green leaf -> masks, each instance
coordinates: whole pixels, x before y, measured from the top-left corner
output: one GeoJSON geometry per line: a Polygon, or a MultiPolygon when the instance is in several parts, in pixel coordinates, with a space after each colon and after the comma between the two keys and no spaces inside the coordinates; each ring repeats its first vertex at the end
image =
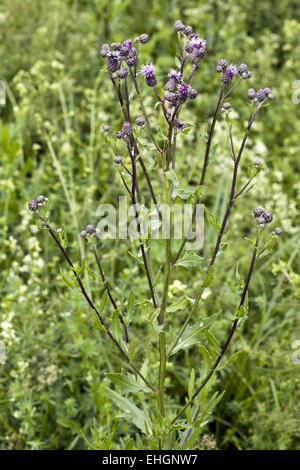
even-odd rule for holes
{"type": "Polygon", "coordinates": [[[171,354],[176,354],[179,350],[188,348],[189,347],[199,343],[199,339],[205,334],[205,331],[203,326],[195,325],[193,326],[188,326],[180,339],[177,344],[174,348],[171,354]]]}
{"type": "Polygon", "coordinates": [[[132,289],[129,294],[127,305],[127,307],[126,311],[127,315],[126,315],[128,319],[131,319],[133,314],[134,308],[134,301],[135,295],[134,297],[134,292],[132,289]]]}
{"type": "Polygon", "coordinates": [[[193,394],[194,387],[195,381],[195,370],[192,368],[188,385],[188,395],[189,399],[191,399],[193,394]]]}
{"type": "Polygon", "coordinates": [[[107,373],[105,374],[111,381],[112,382],[120,387],[120,390],[125,393],[129,393],[128,392],[137,394],[137,393],[141,391],[149,393],[151,392],[151,389],[146,386],[147,385],[140,384],[136,381],[133,375],[126,372],[122,370],[121,373],[107,373]]]}
{"type": "Polygon", "coordinates": [[[201,287],[204,288],[208,287],[212,282],[214,278],[214,266],[211,266],[203,282],[201,287]]]}
{"type": "Polygon", "coordinates": [[[206,206],[204,206],[205,214],[207,220],[210,225],[218,231],[220,231],[222,226],[219,222],[216,221],[214,216],[212,212],[209,211],[206,206]]]}
{"type": "Polygon", "coordinates": [[[145,424],[147,421],[147,427],[151,430],[151,425],[145,412],[141,410],[129,400],[125,398],[117,392],[113,391],[106,387],[103,388],[107,394],[113,401],[116,405],[122,412],[119,416],[124,418],[131,422],[146,435],[146,428],[145,424]]]}
{"type": "Polygon", "coordinates": [[[106,290],[105,290],[101,299],[100,305],[98,310],[100,315],[102,314],[107,304],[108,300],[108,295],[106,290]]]}
{"type": "Polygon", "coordinates": [[[79,277],[83,272],[84,272],[86,268],[85,259],[84,257],[82,260],[81,266],[77,273],[79,277]]]}
{"type": "Polygon", "coordinates": [[[185,295],[180,297],[177,300],[169,306],[167,308],[167,312],[173,312],[184,309],[187,305],[194,302],[193,299],[191,299],[185,295]]]}
{"type": "Polygon", "coordinates": [[[165,174],[170,181],[175,185],[179,185],[179,182],[176,175],[175,171],[172,169],[168,169],[170,170],[165,171],[165,174]]]}
{"type": "Polygon", "coordinates": [[[73,289],[75,287],[74,284],[74,279],[71,278],[65,274],[64,273],[62,269],[60,269],[63,280],[67,286],[73,289]]]}
{"type": "Polygon", "coordinates": [[[96,313],[97,312],[93,312],[94,317],[93,328],[97,330],[98,331],[105,332],[106,330],[105,328],[100,321],[96,313]]]}
{"type": "Polygon", "coordinates": [[[210,151],[208,160],[208,164],[210,164],[212,161],[216,152],[217,148],[219,144],[215,144],[210,151]]]}
{"type": "Polygon", "coordinates": [[[191,267],[198,266],[201,262],[203,258],[202,258],[198,255],[196,253],[190,252],[185,252],[183,256],[176,262],[176,266],[182,266],[187,269],[191,267]]]}

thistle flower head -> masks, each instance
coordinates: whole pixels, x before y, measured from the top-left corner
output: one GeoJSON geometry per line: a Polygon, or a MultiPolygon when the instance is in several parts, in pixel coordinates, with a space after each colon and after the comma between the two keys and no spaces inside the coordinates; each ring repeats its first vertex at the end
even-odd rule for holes
{"type": "Polygon", "coordinates": [[[123,135],[124,137],[128,137],[132,135],[132,127],[129,121],[126,121],[123,125],[122,129],[123,135]]]}
{"type": "Polygon", "coordinates": [[[146,34],[141,34],[139,37],[140,42],[143,44],[147,43],[149,40],[149,36],[146,34]]]}
{"type": "Polygon", "coordinates": [[[260,207],[258,207],[254,209],[253,214],[255,218],[256,216],[256,218],[261,216],[264,212],[264,208],[260,207]]]}
{"type": "Polygon", "coordinates": [[[262,218],[264,219],[265,223],[271,223],[273,219],[273,215],[271,211],[265,211],[264,213],[263,211],[262,218]]]}
{"type": "Polygon", "coordinates": [[[114,162],[114,163],[118,164],[118,165],[122,163],[122,157],[118,155],[116,157],[115,155],[114,162]]]}
{"type": "Polygon", "coordinates": [[[122,43],[118,42],[119,43],[113,43],[111,44],[111,48],[116,51],[121,51],[122,47],[122,43]]]}
{"type": "Polygon", "coordinates": [[[128,75],[128,69],[125,67],[121,67],[117,72],[116,74],[118,78],[123,79],[128,75]]]}
{"type": "Polygon", "coordinates": [[[157,81],[156,77],[155,76],[155,66],[151,63],[149,64],[142,65],[141,69],[140,70],[140,75],[142,75],[145,77],[147,85],[151,87],[153,87],[156,85],[157,81]]]}
{"type": "Polygon", "coordinates": [[[85,232],[88,234],[92,234],[96,232],[94,231],[96,231],[94,226],[92,224],[88,224],[85,229],[85,232]]]}
{"type": "Polygon", "coordinates": [[[233,78],[236,74],[237,73],[237,69],[235,65],[231,64],[230,64],[223,73],[221,78],[222,82],[222,83],[227,84],[231,83],[233,78]]]}
{"type": "Polygon", "coordinates": [[[169,74],[168,75],[169,78],[177,82],[180,82],[182,78],[182,76],[181,72],[174,69],[171,69],[169,74]]]}
{"type": "Polygon", "coordinates": [[[271,92],[270,88],[262,88],[258,90],[256,94],[257,101],[260,102],[264,101],[267,97],[268,98],[272,99],[273,97],[272,93],[271,92]]]}
{"type": "Polygon", "coordinates": [[[188,25],[187,26],[186,25],[184,29],[184,33],[186,36],[190,36],[193,32],[193,30],[192,26],[188,25]]]}
{"type": "Polygon", "coordinates": [[[168,92],[168,90],[164,95],[164,100],[165,100],[171,103],[176,103],[177,99],[177,94],[172,92],[168,92]]]}
{"type": "Polygon", "coordinates": [[[46,202],[47,200],[47,198],[43,195],[39,195],[36,200],[38,203],[38,204],[42,204],[46,202]]]}
{"type": "Polygon", "coordinates": [[[227,66],[227,62],[226,59],[220,59],[218,62],[217,66],[217,70],[220,74],[220,72],[225,72],[227,66]]]}
{"type": "Polygon", "coordinates": [[[250,100],[254,100],[256,96],[256,94],[255,89],[251,88],[248,91],[248,97],[250,100]]]}
{"type": "Polygon", "coordinates": [[[137,126],[142,127],[140,128],[144,128],[145,124],[145,120],[143,116],[138,117],[136,118],[136,122],[137,126]]]}
{"type": "Polygon", "coordinates": [[[100,55],[101,53],[102,57],[107,57],[110,53],[110,48],[109,44],[106,44],[106,43],[101,46],[100,55]]]}
{"type": "Polygon", "coordinates": [[[174,121],[174,124],[180,133],[181,132],[186,128],[186,125],[182,123],[176,118],[174,121]]]}
{"type": "Polygon", "coordinates": [[[190,86],[188,86],[188,92],[187,90],[188,98],[193,99],[195,99],[196,98],[198,94],[197,90],[196,90],[190,86]]]}
{"type": "Polygon", "coordinates": [[[185,100],[189,97],[188,96],[189,85],[184,84],[186,83],[181,83],[183,84],[178,85],[177,89],[177,93],[178,99],[182,102],[187,101],[185,100]]]}
{"type": "Polygon", "coordinates": [[[275,234],[279,236],[281,235],[283,231],[280,227],[276,227],[274,231],[275,234]]]}
{"type": "Polygon", "coordinates": [[[119,51],[114,51],[109,53],[107,64],[107,68],[110,73],[116,72],[118,70],[119,66],[120,55],[119,51]]]}
{"type": "Polygon", "coordinates": [[[174,24],[174,30],[177,32],[181,32],[185,30],[185,26],[181,20],[176,20],[174,24]]]}
{"type": "Polygon", "coordinates": [[[255,159],[253,163],[255,168],[259,168],[262,164],[263,163],[261,159],[255,159]]]}
{"type": "Polygon", "coordinates": [[[140,71],[140,75],[142,75],[146,77],[148,77],[152,75],[154,75],[156,70],[154,65],[151,62],[150,64],[146,64],[142,65],[140,71]]]}
{"type": "Polygon", "coordinates": [[[191,34],[190,38],[189,39],[190,44],[195,48],[199,49],[202,48],[206,48],[207,42],[207,41],[202,38],[200,38],[198,34],[191,34]]]}
{"type": "Polygon", "coordinates": [[[28,202],[28,206],[29,210],[34,211],[38,209],[38,204],[37,200],[33,199],[28,202]]]}

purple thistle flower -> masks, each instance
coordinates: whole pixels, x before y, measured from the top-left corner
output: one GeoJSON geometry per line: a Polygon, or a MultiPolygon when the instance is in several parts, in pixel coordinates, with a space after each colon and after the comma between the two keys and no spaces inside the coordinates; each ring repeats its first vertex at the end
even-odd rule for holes
{"type": "Polygon", "coordinates": [[[90,224],[86,226],[85,231],[88,234],[96,233],[94,232],[96,231],[94,226],[91,224],[90,224]]]}
{"type": "Polygon", "coordinates": [[[108,71],[111,73],[115,72],[118,69],[119,65],[120,55],[119,51],[112,51],[114,52],[110,52],[108,56],[107,67],[108,71]]]}
{"type": "Polygon", "coordinates": [[[177,100],[177,94],[172,92],[166,92],[164,95],[164,99],[169,102],[171,103],[175,103],[177,100]]]}
{"type": "Polygon", "coordinates": [[[118,42],[119,43],[113,43],[111,44],[111,48],[116,51],[120,51],[122,48],[122,43],[118,42]]]}
{"type": "Polygon", "coordinates": [[[185,47],[185,49],[187,53],[191,53],[193,51],[194,47],[194,45],[189,41],[188,41],[185,47]]]}
{"type": "Polygon", "coordinates": [[[188,86],[188,90],[187,95],[188,93],[188,98],[193,99],[195,99],[196,98],[198,94],[197,90],[196,90],[190,86],[188,86]]]}
{"type": "Polygon", "coordinates": [[[103,44],[101,47],[100,53],[102,56],[103,57],[107,57],[110,53],[110,48],[109,44],[103,44]]]}
{"type": "Polygon", "coordinates": [[[186,128],[186,125],[182,123],[176,118],[174,121],[174,123],[180,133],[181,132],[186,128]]]}
{"type": "Polygon", "coordinates": [[[149,36],[146,34],[141,34],[139,37],[140,42],[143,44],[147,43],[149,40],[149,36]]]}
{"type": "Polygon", "coordinates": [[[198,49],[202,48],[206,48],[207,42],[207,41],[202,38],[198,37],[200,36],[196,34],[192,34],[189,39],[189,43],[194,47],[198,49]]]}
{"type": "Polygon", "coordinates": [[[123,67],[121,67],[117,72],[117,77],[121,79],[123,79],[128,75],[128,71],[127,68],[123,67]]]}
{"type": "Polygon", "coordinates": [[[116,157],[115,155],[114,162],[115,163],[118,165],[122,163],[122,157],[118,155],[116,157]]]}
{"type": "Polygon", "coordinates": [[[267,98],[268,94],[266,93],[266,89],[264,88],[260,89],[259,89],[256,94],[257,101],[260,102],[264,101],[267,98]]]}
{"type": "Polygon", "coordinates": [[[190,36],[193,32],[193,30],[192,26],[188,25],[186,27],[185,25],[184,33],[186,36],[190,36]]]}
{"type": "Polygon", "coordinates": [[[218,62],[217,67],[216,69],[218,73],[224,72],[226,71],[227,63],[226,59],[220,59],[218,62]]]}
{"type": "Polygon", "coordinates": [[[38,209],[38,204],[37,200],[33,200],[35,199],[31,200],[28,202],[28,206],[29,210],[34,211],[38,209]]]}
{"type": "Polygon", "coordinates": [[[152,64],[148,64],[142,65],[142,66],[140,70],[140,75],[142,75],[145,77],[147,85],[151,87],[153,87],[156,85],[157,81],[156,77],[155,76],[155,66],[151,63],[152,64]]]}
{"type": "Polygon", "coordinates": [[[185,30],[185,26],[181,20],[176,20],[174,24],[174,30],[177,32],[181,32],[185,30]]]}
{"type": "Polygon", "coordinates": [[[271,211],[265,211],[262,215],[262,219],[263,217],[266,223],[271,223],[273,219],[273,215],[271,211]]]}
{"type": "Polygon", "coordinates": [[[203,47],[201,48],[193,48],[192,52],[190,54],[190,59],[192,63],[197,63],[201,60],[200,59],[204,57],[206,53],[206,49],[203,47]]]}
{"type": "Polygon", "coordinates": [[[138,126],[142,128],[146,127],[145,126],[145,120],[143,116],[139,117],[137,117],[136,120],[137,127],[138,126]]]}
{"type": "Polygon", "coordinates": [[[241,75],[246,72],[248,72],[248,68],[247,64],[242,63],[242,64],[239,65],[238,69],[238,73],[241,75]]]}
{"type": "Polygon", "coordinates": [[[221,79],[223,84],[228,84],[232,82],[232,78],[236,75],[237,71],[237,69],[235,65],[231,64],[226,68],[225,72],[223,72],[221,79]]]}
{"type": "Polygon", "coordinates": [[[124,132],[121,130],[120,130],[116,132],[116,136],[118,139],[122,139],[124,136],[124,132]]]}
{"type": "Polygon", "coordinates": [[[123,135],[124,137],[128,137],[132,135],[132,127],[130,123],[131,122],[126,121],[123,125],[122,129],[123,135]]]}
{"type": "Polygon", "coordinates": [[[235,76],[237,72],[237,69],[235,65],[231,64],[227,67],[227,70],[226,70],[230,77],[233,78],[234,74],[235,76]]]}
{"type": "Polygon", "coordinates": [[[179,85],[178,84],[177,91],[178,99],[182,102],[184,102],[188,97],[188,92],[189,86],[183,83],[179,85]]]}
{"type": "Polygon", "coordinates": [[[251,87],[248,91],[248,97],[250,100],[254,100],[256,96],[256,93],[254,89],[252,88],[251,87]]]}
{"type": "Polygon", "coordinates": [[[171,79],[174,79],[175,81],[180,82],[182,77],[182,76],[181,72],[174,69],[171,69],[169,75],[168,73],[168,77],[171,79]]]}

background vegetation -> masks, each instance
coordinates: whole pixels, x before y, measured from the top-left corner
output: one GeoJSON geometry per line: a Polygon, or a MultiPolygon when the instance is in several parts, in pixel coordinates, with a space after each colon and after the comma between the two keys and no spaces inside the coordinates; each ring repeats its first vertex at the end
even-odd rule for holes
{"type": "MultiPolygon", "coordinates": [[[[243,274],[249,261],[248,245],[243,239],[253,224],[249,215],[256,205],[265,205],[274,212],[277,224],[284,229],[278,251],[260,261],[250,289],[250,315],[231,345],[231,352],[240,351],[239,359],[223,368],[211,386],[227,390],[199,437],[198,448],[239,449],[299,449],[300,402],[299,397],[299,365],[291,362],[293,341],[300,340],[299,307],[300,286],[299,255],[300,160],[299,156],[300,104],[292,104],[293,83],[300,78],[300,6],[297,0],[272,1],[242,0],[170,1],[88,0],[0,0],[0,79],[6,83],[6,105],[0,109],[0,291],[0,339],[5,343],[7,360],[0,367],[0,445],[2,449],[84,449],[88,445],[81,432],[97,447],[123,448],[129,441],[135,448],[138,431],[125,420],[118,419],[119,411],[102,390],[109,383],[105,375],[124,366],[115,351],[92,326],[92,320],[80,294],[64,285],[60,270],[63,262],[47,233],[39,232],[26,202],[41,193],[49,197],[51,219],[57,226],[66,225],[70,251],[77,260],[85,256],[85,247],[78,240],[78,232],[88,223],[96,222],[95,211],[99,202],[114,202],[122,192],[119,178],[101,128],[105,123],[118,130],[121,120],[110,83],[99,54],[100,44],[122,40],[146,32],[152,39],[144,48],[144,62],[152,56],[162,80],[173,65],[178,42],[171,26],[178,17],[195,28],[208,42],[208,53],[193,83],[200,97],[181,115],[195,126],[189,136],[182,135],[178,141],[180,156],[178,174],[181,179],[195,184],[201,168],[205,131],[217,100],[219,75],[215,73],[216,61],[223,56],[233,63],[246,62],[254,77],[242,83],[232,99],[235,134],[240,138],[248,112],[246,97],[247,87],[270,87],[276,99],[260,115],[245,153],[244,168],[255,158],[263,158],[265,165],[253,190],[240,200],[231,222],[231,240],[219,263],[217,285],[222,284],[221,297],[213,284],[203,306],[208,313],[223,312],[217,323],[217,339],[222,340],[238,296],[235,279],[237,267],[243,274]],[[110,434],[110,443],[103,438],[110,434]]],[[[103,259],[109,280],[119,297],[133,290],[138,298],[144,297],[147,287],[134,258],[128,256],[128,243],[103,242],[103,259]]],[[[218,120],[215,139],[219,144],[214,159],[214,169],[208,176],[205,197],[217,218],[223,213],[230,172],[226,141],[226,125],[222,117],[218,120]]],[[[199,368],[197,348],[190,359],[183,353],[170,371],[168,399],[173,403],[183,402],[186,391],[182,370],[188,367],[199,368]]],[[[173,288],[174,296],[191,292],[199,280],[196,268],[178,272],[173,288]]],[[[138,348],[143,350],[149,333],[149,319],[136,308],[134,322],[138,348]]],[[[209,250],[216,234],[207,227],[205,250],[209,250]]],[[[155,102],[150,94],[146,101],[149,111],[155,102]]],[[[154,352],[148,351],[152,361],[157,360],[154,352]]],[[[159,262],[160,251],[153,252],[159,262]]]]}

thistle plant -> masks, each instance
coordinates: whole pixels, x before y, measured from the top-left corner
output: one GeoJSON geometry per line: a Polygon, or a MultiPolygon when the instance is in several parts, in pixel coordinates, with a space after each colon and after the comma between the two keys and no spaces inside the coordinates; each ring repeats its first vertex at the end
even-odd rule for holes
{"type": "Polygon", "coordinates": [[[269,208],[258,207],[253,210],[253,216],[247,212],[243,214],[256,236],[245,240],[250,245],[249,266],[243,267],[244,280],[238,276],[240,298],[237,305],[232,305],[232,321],[220,345],[213,333],[213,325],[220,314],[202,311],[200,302],[209,286],[214,286],[217,269],[223,270],[217,261],[228,237],[229,220],[238,200],[252,188],[254,180],[263,167],[261,160],[256,159],[245,183],[241,185],[239,176],[249,135],[259,114],[273,97],[270,88],[250,89],[245,97],[251,112],[239,146],[234,145],[230,98],[241,81],[253,78],[245,63],[235,65],[223,58],[217,61],[216,70],[220,77],[214,113],[209,124],[198,183],[192,192],[180,187],[176,173],[177,164],[177,139],[185,137],[190,128],[181,118],[181,111],[199,96],[197,89],[202,64],[209,50],[207,41],[178,19],[173,26],[178,38],[179,51],[175,64],[161,83],[158,67],[151,61],[143,62],[143,47],[150,40],[146,33],[132,40],[128,39],[122,43],[102,44],[101,55],[106,63],[107,77],[111,82],[120,111],[120,127],[113,130],[107,123],[103,128],[116,168],[116,172],[133,208],[137,237],[135,245],[139,274],[145,276],[148,288],[147,299],[136,299],[130,294],[124,299],[111,288],[108,275],[104,272],[102,260],[104,242],[99,243],[99,231],[90,222],[81,233],[88,246],[98,271],[97,276],[84,259],[80,267],[71,261],[64,236],[52,227],[47,214],[47,198],[41,195],[29,202],[28,207],[36,216],[41,228],[47,230],[70,268],[71,276],[65,276],[66,284],[79,289],[93,315],[95,328],[106,335],[124,360],[128,370],[106,375],[114,386],[107,389],[108,396],[120,409],[125,417],[135,425],[143,437],[136,441],[136,448],[147,445],[152,449],[178,449],[197,448],[202,428],[223,394],[222,383],[216,393],[211,392],[213,378],[228,350],[232,339],[247,317],[251,320],[248,303],[248,296],[252,277],[258,260],[269,253],[282,231],[280,227],[270,230],[273,215],[269,208]],[[204,190],[214,151],[213,143],[218,119],[221,113],[227,124],[229,148],[228,166],[232,165],[232,178],[222,221],[218,222],[209,209],[204,190]],[[153,355],[157,356],[148,374],[143,351],[136,351],[135,339],[139,332],[135,327],[135,319],[127,313],[144,301],[148,306],[148,317],[152,319],[153,355]],[[190,351],[198,347],[198,374],[191,368],[186,367],[184,380],[187,385],[187,397],[176,402],[168,397],[172,377],[169,373],[177,354],[185,349],[190,351]],[[211,253],[205,252],[205,264],[195,251],[186,250],[193,226],[197,221],[197,208],[200,203],[204,205],[206,220],[216,231],[216,239],[211,253]],[[191,300],[174,299],[169,293],[174,273],[179,266],[186,268],[196,267],[195,273],[200,281],[191,300]],[[174,236],[174,205],[180,193],[182,202],[188,200],[193,204],[188,228],[179,243],[174,236]],[[151,200],[159,223],[170,235],[161,240],[152,240],[150,231],[144,230],[140,205],[145,205],[146,199],[151,200]],[[98,307],[97,290],[89,291],[81,278],[84,271],[99,281],[102,297],[98,307]],[[145,102],[145,89],[152,94],[158,105],[149,113],[145,102]],[[160,260],[153,256],[154,242],[161,247],[160,260]],[[182,312],[176,323],[178,329],[170,331],[170,324],[174,325],[173,315],[182,312]],[[161,201],[168,208],[167,215],[161,210],[161,201]],[[153,161],[148,164],[149,152],[153,161]],[[114,311],[111,316],[109,303],[114,311]]]}

